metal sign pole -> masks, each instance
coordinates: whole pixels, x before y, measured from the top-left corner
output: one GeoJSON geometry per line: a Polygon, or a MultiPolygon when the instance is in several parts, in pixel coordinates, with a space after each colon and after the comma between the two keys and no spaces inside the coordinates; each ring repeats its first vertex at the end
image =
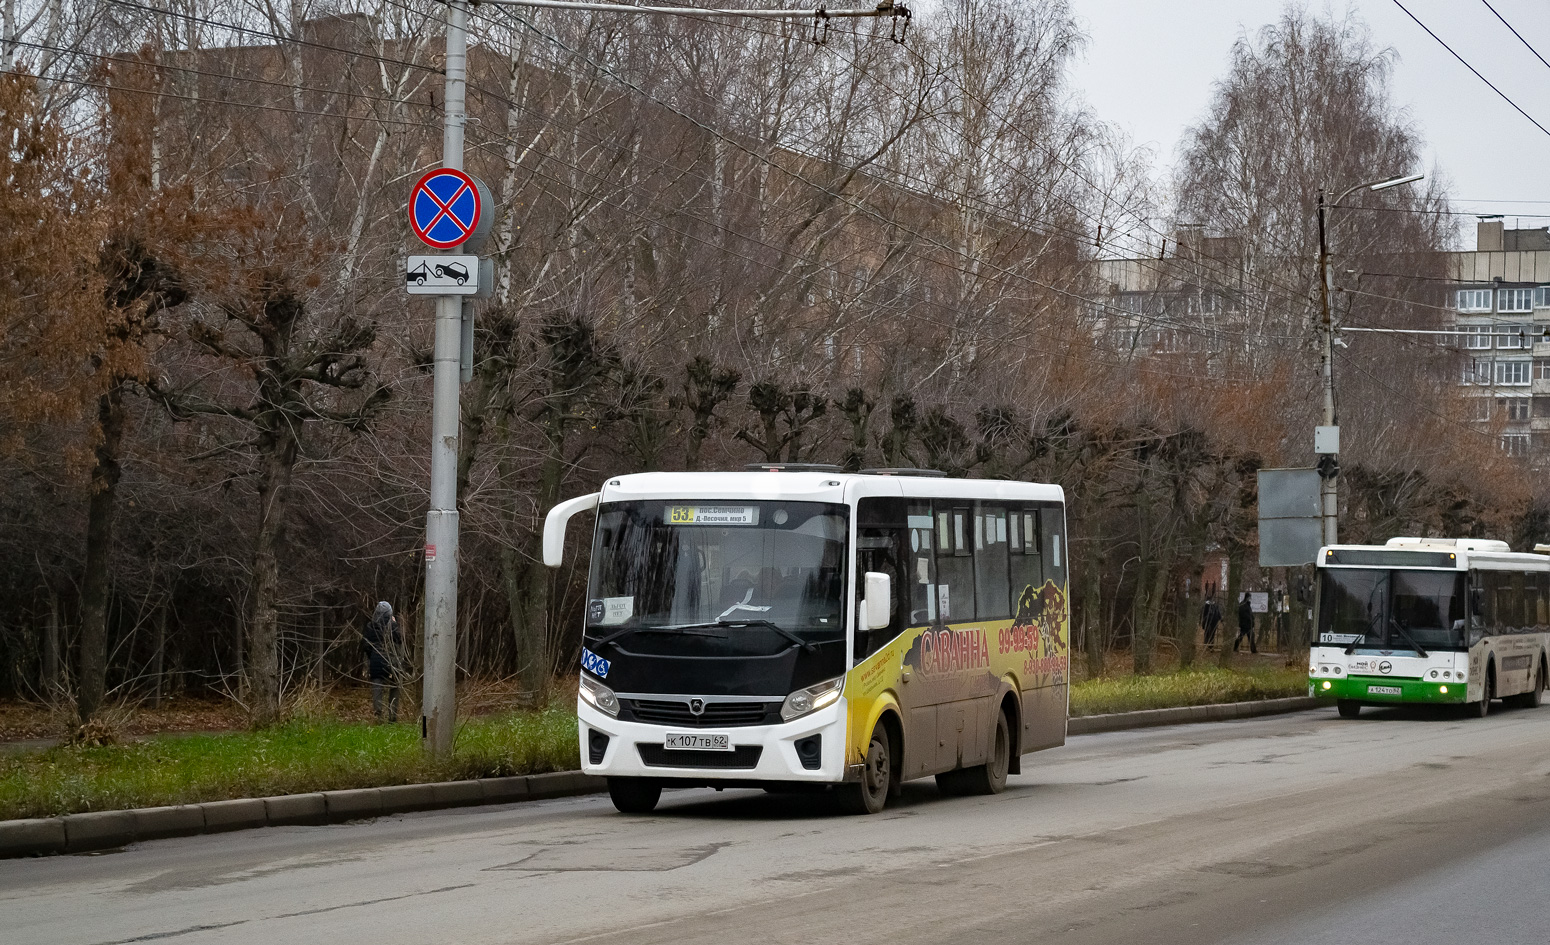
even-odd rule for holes
{"type": "MultiPolygon", "coordinates": [[[[426,530],[426,587],[424,621],[424,666],[422,708],[422,748],[443,758],[451,753],[454,729],[459,527],[456,488],[456,470],[460,430],[459,392],[463,296],[446,295],[437,297],[435,326],[430,505],[426,530]]],[[[466,28],[468,12],[467,0],[451,0],[447,8],[443,166],[461,171],[463,167],[466,76],[466,28]]]]}

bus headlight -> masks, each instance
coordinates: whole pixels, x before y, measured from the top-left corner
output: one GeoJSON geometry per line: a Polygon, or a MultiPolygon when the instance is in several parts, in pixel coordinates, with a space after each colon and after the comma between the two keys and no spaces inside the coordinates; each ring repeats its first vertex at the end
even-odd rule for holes
{"type": "Polygon", "coordinates": [[[788,722],[806,715],[833,703],[838,699],[844,684],[844,677],[840,677],[789,694],[783,702],[780,712],[782,719],[788,722]]]}
{"type": "Polygon", "coordinates": [[[1440,685],[1439,689],[1441,694],[1446,694],[1448,691],[1448,687],[1445,685],[1440,685]]]}
{"type": "Polygon", "coordinates": [[[582,675],[579,693],[581,699],[611,717],[617,717],[619,710],[619,703],[614,691],[587,676],[582,675]]]}
{"type": "Polygon", "coordinates": [[[1330,681],[1327,680],[1323,682],[1322,687],[1327,690],[1331,688],[1332,685],[1330,681]]]}

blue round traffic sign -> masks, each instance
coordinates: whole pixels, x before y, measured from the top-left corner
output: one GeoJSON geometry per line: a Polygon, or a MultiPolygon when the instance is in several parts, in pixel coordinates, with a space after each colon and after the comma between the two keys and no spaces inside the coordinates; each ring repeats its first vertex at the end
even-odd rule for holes
{"type": "Polygon", "coordinates": [[[472,178],[457,169],[441,168],[426,173],[414,186],[409,203],[410,223],[416,235],[425,243],[438,249],[449,249],[464,243],[474,233],[483,210],[479,190],[472,178]]]}

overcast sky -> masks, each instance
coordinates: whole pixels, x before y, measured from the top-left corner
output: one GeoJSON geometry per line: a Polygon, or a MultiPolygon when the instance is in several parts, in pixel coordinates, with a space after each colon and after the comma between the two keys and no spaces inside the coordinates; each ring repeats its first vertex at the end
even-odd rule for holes
{"type": "MultiPolygon", "coordinates": [[[[1251,33],[1280,16],[1285,0],[1069,0],[1091,40],[1073,76],[1074,90],[1100,116],[1154,151],[1161,174],[1173,163],[1182,132],[1205,113],[1215,81],[1225,73],[1232,44],[1245,30],[1251,33]]],[[[1396,106],[1407,108],[1428,146],[1426,171],[1438,168],[1449,181],[1456,211],[1505,214],[1508,227],[1550,225],[1550,137],[1520,115],[1456,60],[1391,0],[1353,0],[1334,4],[1336,11],[1351,10],[1369,26],[1374,44],[1393,48],[1399,55],[1390,87],[1396,106]]],[[[1400,0],[1413,14],[1545,127],[1550,128],[1550,69],[1504,27],[1482,0],[1400,0]]],[[[1550,60],[1550,0],[1490,0],[1491,5],[1545,57],[1550,60]]],[[[1461,219],[1462,248],[1473,249],[1473,219],[1461,219]]],[[[1313,0],[1311,9],[1328,10],[1325,0],[1313,0]]]]}

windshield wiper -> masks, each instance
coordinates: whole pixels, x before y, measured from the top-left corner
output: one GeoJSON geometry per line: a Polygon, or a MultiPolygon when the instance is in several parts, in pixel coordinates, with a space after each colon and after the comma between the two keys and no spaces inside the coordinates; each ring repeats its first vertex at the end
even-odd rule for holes
{"type": "Polygon", "coordinates": [[[676,627],[635,626],[622,629],[592,642],[592,645],[600,647],[632,633],[641,632],[653,633],[676,632],[686,628],[676,627]]]}
{"type": "Polygon", "coordinates": [[[1425,658],[1429,654],[1414,639],[1401,623],[1395,618],[1390,616],[1389,621],[1394,628],[1399,631],[1404,640],[1415,650],[1420,657],[1425,658]]]}
{"type": "Polygon", "coordinates": [[[749,618],[747,619],[720,619],[711,622],[662,627],[653,629],[681,631],[706,628],[732,628],[746,626],[762,627],[772,630],[808,652],[812,652],[815,648],[814,644],[769,620],[761,618],[749,618]]]}

